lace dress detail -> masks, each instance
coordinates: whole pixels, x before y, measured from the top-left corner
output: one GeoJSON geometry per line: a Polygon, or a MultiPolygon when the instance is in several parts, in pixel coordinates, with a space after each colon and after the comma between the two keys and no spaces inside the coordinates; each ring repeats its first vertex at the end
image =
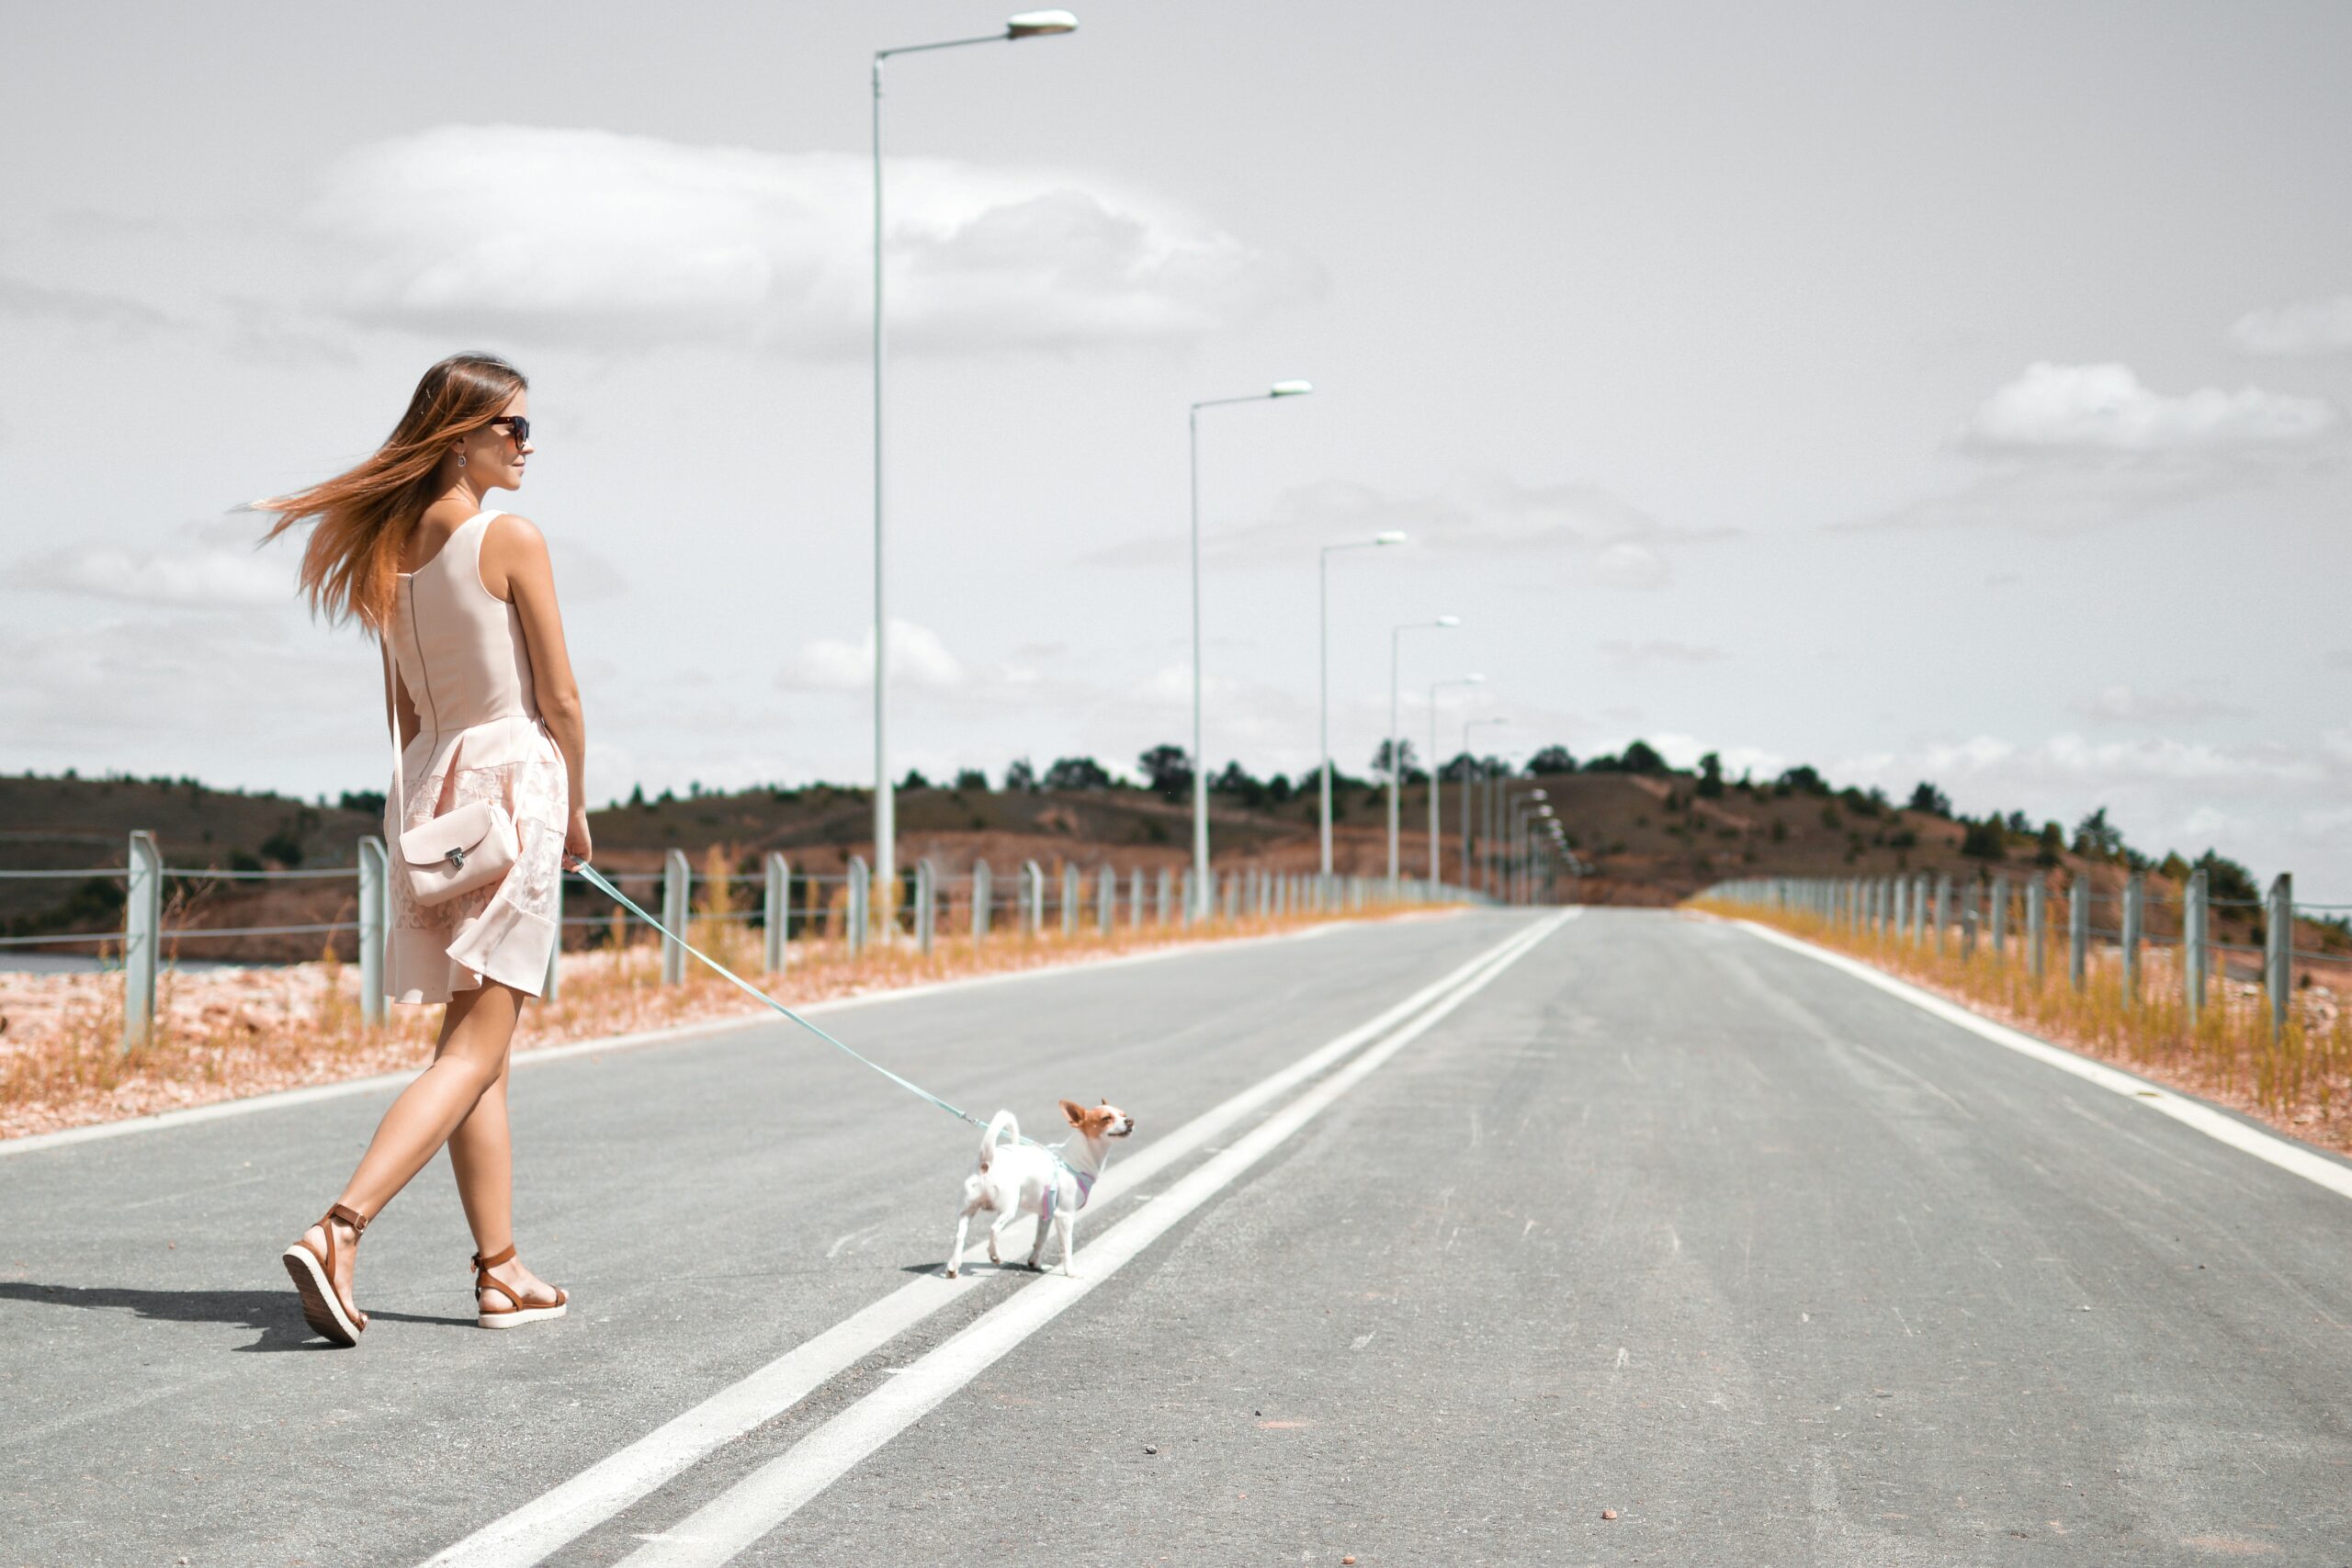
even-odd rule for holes
{"type": "Polygon", "coordinates": [[[567,774],[560,754],[537,714],[527,649],[515,609],[481,587],[479,572],[480,544],[493,513],[485,513],[461,525],[424,569],[402,576],[389,642],[422,725],[401,759],[406,821],[394,822],[388,796],[387,839],[463,806],[488,801],[503,807],[517,826],[519,858],[502,879],[434,906],[418,905],[399,854],[392,854],[386,989],[395,1002],[438,1003],[491,981],[539,996],[559,940],[560,861],[569,810],[567,774]]]}

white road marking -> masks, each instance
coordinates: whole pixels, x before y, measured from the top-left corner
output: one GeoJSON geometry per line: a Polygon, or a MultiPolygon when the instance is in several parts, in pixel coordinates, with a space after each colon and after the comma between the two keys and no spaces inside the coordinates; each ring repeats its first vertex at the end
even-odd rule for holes
{"type": "Polygon", "coordinates": [[[674,1527],[663,1540],[649,1543],[624,1560],[623,1568],[718,1568],[759,1540],[862,1461],[1067,1310],[1165,1233],[1241,1176],[1329,1106],[1496,978],[1576,913],[1571,909],[1546,920],[1486,961],[1472,978],[1374,1044],[1162,1192],[1158,1202],[1118,1222],[1077,1254],[1078,1278],[1050,1272],[989,1311],[948,1341],[919,1359],[892,1382],[860,1399],[674,1527]]]}
{"type": "Polygon", "coordinates": [[[1736,922],[1760,938],[1841,971],[1961,1028],[2162,1113],[2206,1135],[2346,1198],[2352,1198],[2352,1168],[2136,1077],[1999,1024],[1860,962],[1750,921],[1736,922]]]}
{"type": "MultiPolygon", "coordinates": [[[[723,1445],[773,1418],[817,1388],[989,1276],[967,1270],[959,1280],[920,1277],[540,1496],[433,1557],[424,1568],[527,1568],[622,1511],[723,1445]]],[[[1552,928],[1516,933],[1446,976],[1128,1157],[1113,1162],[1091,1200],[1101,1207],[1149,1182],[1174,1162],[1206,1146],[1259,1107],[1319,1073],[1472,978],[1491,962],[1552,928]]],[[[1135,1215],[1167,1211],[1169,1189],[1135,1215]]],[[[967,1254],[967,1261],[985,1256],[984,1239],[967,1254]]]]}

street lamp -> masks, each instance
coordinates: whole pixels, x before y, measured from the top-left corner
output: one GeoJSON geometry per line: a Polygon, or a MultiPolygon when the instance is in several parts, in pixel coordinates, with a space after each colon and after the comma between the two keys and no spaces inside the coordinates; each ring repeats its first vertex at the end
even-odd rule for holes
{"type": "Polygon", "coordinates": [[[1332,791],[1329,721],[1328,621],[1328,567],[1329,555],[1338,551],[1393,546],[1406,542],[1407,535],[1400,531],[1385,531],[1370,539],[1323,546],[1318,558],[1319,633],[1320,842],[1320,873],[1327,880],[1333,873],[1332,839],[1332,791]]]}
{"type": "Polygon", "coordinates": [[[1203,409],[1310,394],[1314,389],[1310,381],[1293,379],[1274,382],[1265,393],[1193,402],[1190,412],[1193,711],[1194,919],[1206,920],[1210,913],[1209,850],[1207,809],[1207,772],[1203,742],[1198,414],[1203,409]]]}
{"type": "Polygon", "coordinates": [[[895,898],[895,804],[888,746],[888,636],[886,603],[884,409],[885,320],[884,278],[883,85],[885,61],[895,55],[1056,35],[1074,31],[1079,23],[1069,10],[1027,11],[1010,17],[1001,31],[982,36],[876,51],[872,65],[873,229],[873,399],[874,700],[876,884],[883,890],[877,907],[888,911],[895,898]]]}
{"type": "MultiPolygon", "coordinates": [[[[1472,763],[1473,776],[1465,778],[1461,794],[1461,857],[1463,886],[1466,891],[1475,886],[1471,857],[1472,777],[1486,784],[1484,767],[1474,760],[1472,763]]],[[[1477,727],[1510,724],[1508,716],[1498,716],[1466,721],[1464,727],[1463,751],[1465,756],[1476,758],[1471,750],[1471,734],[1477,727]]]]}
{"type": "Polygon", "coordinates": [[[1510,802],[1503,880],[1505,902],[1519,902],[1520,864],[1523,855],[1522,840],[1526,823],[1536,812],[1548,813],[1547,791],[1535,787],[1510,802]]]}
{"type": "Polygon", "coordinates": [[[1392,897],[1396,891],[1400,874],[1399,834],[1402,763],[1398,707],[1401,637],[1407,631],[1418,629],[1451,629],[1460,626],[1460,617],[1447,614],[1430,621],[1402,624],[1392,627],[1391,721],[1389,727],[1387,761],[1388,787],[1388,856],[1387,874],[1392,897]]]}
{"type": "Polygon", "coordinates": [[[1484,684],[1484,674],[1473,673],[1458,679],[1434,682],[1430,687],[1430,735],[1429,855],[1430,878],[1433,884],[1442,882],[1441,834],[1441,784],[1438,758],[1437,692],[1447,687],[1484,684]]]}

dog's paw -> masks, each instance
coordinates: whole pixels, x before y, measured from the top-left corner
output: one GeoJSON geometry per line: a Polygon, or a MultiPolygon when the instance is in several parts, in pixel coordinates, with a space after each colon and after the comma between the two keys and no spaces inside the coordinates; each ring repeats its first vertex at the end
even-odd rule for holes
{"type": "Polygon", "coordinates": [[[950,1280],[959,1278],[959,1270],[956,1267],[951,1266],[944,1269],[944,1277],[950,1280]]]}

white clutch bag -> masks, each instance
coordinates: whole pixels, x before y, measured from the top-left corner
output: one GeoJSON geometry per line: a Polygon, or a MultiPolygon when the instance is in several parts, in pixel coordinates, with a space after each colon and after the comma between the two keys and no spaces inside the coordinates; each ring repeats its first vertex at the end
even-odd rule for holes
{"type": "Polygon", "coordinates": [[[398,851],[406,871],[413,901],[420,906],[434,906],[503,877],[519,857],[518,831],[507,810],[492,802],[479,802],[454,809],[400,835],[398,851]]]}
{"type": "MultiPolygon", "coordinates": [[[[398,834],[398,855],[408,879],[413,902],[420,906],[435,906],[503,877],[519,859],[519,837],[515,824],[503,807],[489,802],[476,802],[455,809],[398,834]]],[[[394,822],[404,821],[404,766],[401,753],[390,656],[388,643],[383,643],[388,722],[391,735],[394,822]]]]}

